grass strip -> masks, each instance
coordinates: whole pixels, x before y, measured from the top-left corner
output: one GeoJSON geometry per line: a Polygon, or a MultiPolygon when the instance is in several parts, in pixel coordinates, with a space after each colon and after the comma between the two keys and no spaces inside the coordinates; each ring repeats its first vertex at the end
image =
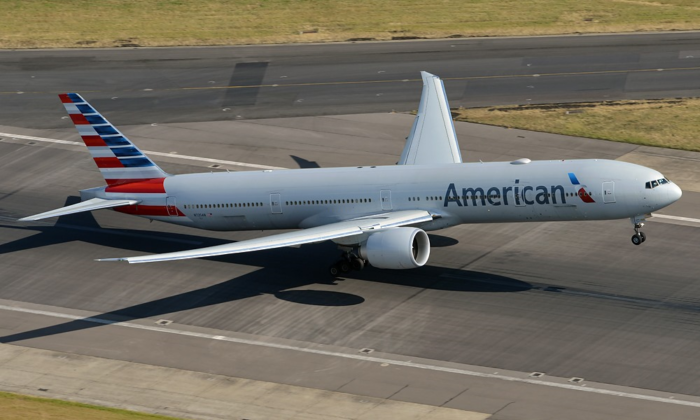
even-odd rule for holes
{"type": "Polygon", "coordinates": [[[263,43],[286,43],[460,37],[682,30],[700,29],[700,4],[692,0],[447,0],[437,2],[429,0],[235,0],[0,0],[0,48],[107,47],[258,44],[263,43]]]}
{"type": "Polygon", "coordinates": [[[131,411],[98,406],[52,399],[33,397],[10,393],[0,392],[0,418],[4,420],[22,420],[31,419],[54,420],[142,420],[178,420],[172,417],[141,413],[131,411]]]}
{"type": "Polygon", "coordinates": [[[692,151],[700,151],[700,99],[691,98],[629,101],[610,101],[590,103],[508,106],[454,110],[455,120],[521,129],[622,142],[692,151]]]}

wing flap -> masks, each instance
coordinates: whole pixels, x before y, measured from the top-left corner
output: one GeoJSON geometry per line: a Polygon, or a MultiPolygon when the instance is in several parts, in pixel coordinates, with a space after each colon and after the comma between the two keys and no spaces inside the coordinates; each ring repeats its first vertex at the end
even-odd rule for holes
{"type": "Polygon", "coordinates": [[[423,89],[418,111],[413,126],[398,164],[407,165],[434,164],[463,163],[443,82],[439,77],[423,71],[421,75],[423,79],[423,89]]]}
{"type": "Polygon", "coordinates": [[[18,219],[18,221],[35,221],[53,217],[57,217],[77,213],[101,209],[132,205],[140,203],[140,200],[111,200],[96,198],[95,198],[72,205],[49,211],[35,215],[18,219]]]}
{"type": "Polygon", "coordinates": [[[98,261],[126,261],[130,263],[144,263],[210,257],[249,252],[313,243],[357,235],[367,232],[431,221],[433,217],[428,212],[420,210],[408,210],[391,213],[379,214],[315,227],[297,231],[289,232],[238,242],[210,247],[169,253],[132,257],[99,259],[98,261]]]}

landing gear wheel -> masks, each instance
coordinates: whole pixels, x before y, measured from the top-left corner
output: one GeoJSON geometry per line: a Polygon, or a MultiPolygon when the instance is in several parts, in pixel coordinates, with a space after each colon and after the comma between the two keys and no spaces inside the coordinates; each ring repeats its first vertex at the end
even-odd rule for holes
{"type": "Polygon", "coordinates": [[[365,265],[365,263],[363,259],[359,258],[355,257],[357,258],[353,258],[351,263],[353,271],[354,270],[359,271],[363,269],[365,265]]]}
{"type": "Polygon", "coordinates": [[[641,234],[636,234],[632,236],[631,240],[634,245],[639,245],[643,242],[643,238],[641,234]]]}
{"type": "Polygon", "coordinates": [[[345,260],[342,260],[338,262],[337,265],[341,273],[347,273],[352,270],[350,262],[345,260]]]}
{"type": "Polygon", "coordinates": [[[339,272],[340,274],[340,269],[338,265],[339,264],[332,264],[329,268],[329,273],[334,277],[338,276],[339,272]]]}
{"type": "Polygon", "coordinates": [[[635,233],[631,240],[634,245],[639,245],[646,241],[646,235],[639,230],[644,226],[643,219],[640,217],[631,218],[634,225],[634,229],[635,233]]]}

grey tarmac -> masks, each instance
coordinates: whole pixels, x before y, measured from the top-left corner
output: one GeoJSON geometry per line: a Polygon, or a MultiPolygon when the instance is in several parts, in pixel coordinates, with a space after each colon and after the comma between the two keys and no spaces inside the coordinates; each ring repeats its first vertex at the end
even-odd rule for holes
{"type": "MultiPolygon", "coordinates": [[[[364,348],[390,359],[419,360],[485,369],[488,373],[509,371],[523,378],[536,371],[565,384],[572,377],[584,378],[586,386],[609,386],[681,400],[697,398],[695,354],[700,350],[700,342],[694,341],[698,263],[692,256],[700,235],[700,224],[651,220],[645,229],[650,239],[641,248],[630,244],[631,226],[628,221],[481,225],[462,226],[432,234],[433,252],[428,267],[402,272],[369,269],[338,280],[328,279],[325,268],[338,252],[331,243],[220,258],[138,266],[93,262],[95,258],[177,250],[258,236],[266,232],[217,233],[148,222],[109,211],[63,217],[54,222],[20,225],[14,219],[73,201],[77,190],[101,183],[84,148],[78,146],[8,138],[0,141],[3,190],[0,256],[3,275],[0,296],[7,304],[28,305],[85,316],[157,326],[159,320],[173,321],[167,328],[201,329],[220,336],[234,335],[261,342],[282,341],[300,346],[357,354],[364,348]]],[[[421,369],[275,349],[51,317],[2,311],[0,341],[7,344],[363,396],[492,414],[492,418],[538,418],[545,413],[594,413],[604,418],[619,418],[620,409],[645,419],[671,412],[678,418],[693,418],[698,408],[580,392],[441,372],[426,373],[421,369]]],[[[369,114],[344,116],[123,127],[125,133],[144,149],[287,167],[393,164],[413,117],[405,114],[369,114]],[[198,132],[197,144],[188,140],[198,132]]],[[[457,129],[466,160],[506,160],[518,158],[605,158],[642,159],[657,150],[637,146],[459,123],[457,129]]],[[[683,182],[684,197],[664,213],[698,220],[697,153],[662,152],[683,182]]],[[[207,170],[253,170],[245,167],[208,168],[208,162],[156,157],[160,165],[174,174],[207,170]]],[[[77,139],[67,130],[31,130],[2,126],[0,131],[46,138],[77,139]]]]}
{"type": "Polygon", "coordinates": [[[675,33],[548,37],[455,39],[436,41],[189,48],[152,48],[0,51],[0,123],[29,128],[63,128],[63,110],[54,105],[56,93],[79,92],[117,125],[208,121],[411,111],[417,108],[421,90],[419,71],[425,70],[440,76],[445,82],[451,105],[468,107],[493,105],[700,96],[700,31],[675,33]]]}
{"type": "MultiPolygon", "coordinates": [[[[699,397],[698,377],[700,287],[697,283],[700,206],[700,154],[458,123],[456,127],[465,160],[607,158],[642,163],[659,170],[684,188],[684,198],[662,213],[687,219],[654,218],[644,227],[649,240],[641,247],[632,246],[630,221],[477,225],[460,226],[431,234],[433,249],[428,267],[400,272],[368,269],[337,280],[327,278],[326,267],[339,253],[331,243],[211,259],[140,265],[97,263],[92,259],[181,250],[264,235],[268,232],[206,232],[147,221],[108,211],[68,216],[44,223],[18,224],[15,219],[75,202],[78,190],[103,183],[85,148],[0,135],[0,298],[5,304],[156,326],[159,320],[173,321],[162,328],[205,331],[212,334],[357,354],[365,348],[390,360],[411,360],[529,378],[531,372],[544,372],[545,379],[568,384],[571,377],[584,378],[583,385],[691,401],[699,397]]],[[[79,142],[53,91],[93,89],[84,95],[143,149],[164,153],[153,158],[167,171],[175,173],[227,170],[257,170],[235,162],[281,167],[391,165],[397,161],[414,117],[389,111],[416,108],[421,86],[415,82],[365,83],[371,81],[417,77],[417,70],[428,70],[444,77],[518,75],[542,65],[549,72],[607,71],[697,65],[681,52],[700,50],[697,33],[531,40],[454,40],[442,42],[349,45],[351,54],[337,53],[338,46],[314,46],[133,50],[1,52],[0,63],[3,73],[0,106],[0,132],[79,142]],[[262,83],[292,78],[288,96],[260,86],[253,106],[223,89],[236,75],[236,63],[257,61],[270,58],[262,83]],[[214,168],[209,161],[178,158],[178,154],[230,162],[214,168]],[[376,94],[379,85],[394,86],[396,96],[376,94]],[[378,73],[385,66],[397,66],[395,74],[378,73]],[[182,88],[207,86],[213,80],[214,89],[188,90],[182,88]]],[[[2,349],[44,348],[60,366],[62,356],[93,357],[262,382],[491,414],[493,419],[578,418],[697,418],[698,409],[693,407],[435,371],[349,359],[1,310],[0,339],[2,349]]],[[[696,69],[626,74],[625,81],[598,90],[584,75],[532,77],[526,82],[565,79],[537,95],[536,100],[665,96],[676,91],[691,96],[696,69]]],[[[487,103],[517,101],[517,77],[504,78],[493,96],[467,95],[487,103]]],[[[446,81],[453,107],[482,79],[446,81]]],[[[0,383],[16,377],[4,371],[0,383]]]]}

